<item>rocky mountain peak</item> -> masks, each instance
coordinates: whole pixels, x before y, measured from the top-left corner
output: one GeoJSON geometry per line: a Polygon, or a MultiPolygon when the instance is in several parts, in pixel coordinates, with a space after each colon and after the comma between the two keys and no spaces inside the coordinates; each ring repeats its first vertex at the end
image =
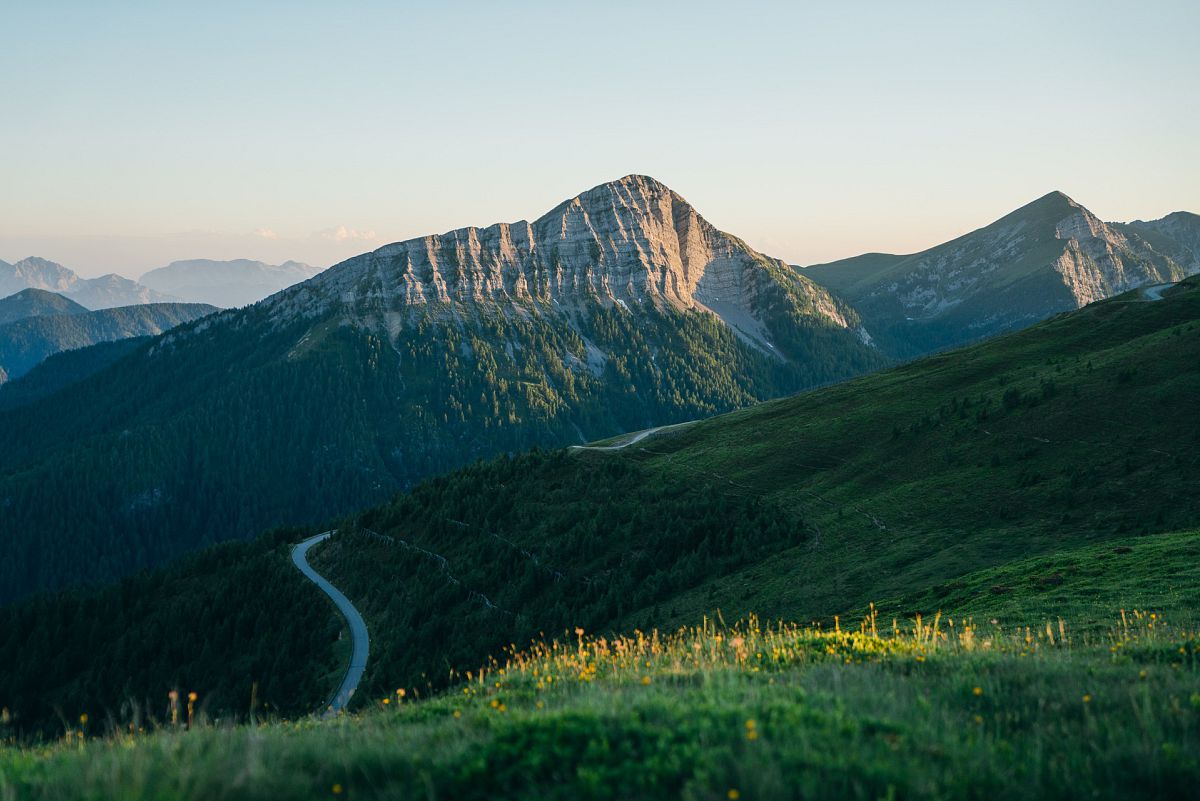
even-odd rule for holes
{"type": "Polygon", "coordinates": [[[768,258],[710,224],[682,196],[649,176],[631,175],[592,188],[563,202],[532,222],[497,223],[485,228],[469,227],[394,243],[335,266],[315,278],[265,301],[277,314],[318,314],[335,305],[356,316],[439,308],[470,312],[486,307],[532,304],[565,311],[591,301],[628,308],[641,304],[714,313],[749,339],[763,342],[759,297],[767,282],[785,283],[787,291],[801,296],[808,311],[838,327],[850,327],[846,311],[829,294],[776,259],[768,258]]]}
{"type": "Polygon", "coordinates": [[[78,275],[69,269],[59,264],[43,258],[30,256],[22,259],[11,265],[14,277],[20,280],[24,280],[29,287],[56,291],[69,290],[79,279],[78,275]]]}

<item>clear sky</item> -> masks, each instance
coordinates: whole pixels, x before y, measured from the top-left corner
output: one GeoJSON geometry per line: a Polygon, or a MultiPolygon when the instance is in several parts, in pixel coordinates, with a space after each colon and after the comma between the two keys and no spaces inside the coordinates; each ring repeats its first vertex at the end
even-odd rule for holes
{"type": "Polygon", "coordinates": [[[875,250],[910,253],[982,225],[1052,189],[1063,190],[1107,220],[1150,218],[1181,208],[1200,212],[1200,2],[782,2],[408,3],[394,2],[81,2],[0,0],[0,260],[41,254],[90,275],[113,270],[132,276],[174,259],[245,257],[326,264],[404,238],[469,225],[534,218],[571,195],[631,172],[651,174],[677,190],[715,224],[773,255],[803,265],[875,250]]]}

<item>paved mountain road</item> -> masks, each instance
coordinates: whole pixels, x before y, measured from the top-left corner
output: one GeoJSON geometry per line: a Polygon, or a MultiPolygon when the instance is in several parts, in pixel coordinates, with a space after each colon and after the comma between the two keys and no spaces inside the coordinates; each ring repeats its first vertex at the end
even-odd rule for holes
{"type": "Polygon", "coordinates": [[[639,432],[627,440],[618,444],[605,446],[585,445],[575,445],[569,446],[569,449],[585,450],[608,451],[620,450],[640,442],[648,437],[664,430],[691,425],[697,421],[689,421],[680,423],[656,427],[639,432]]]}
{"type": "Polygon", "coordinates": [[[1159,301],[1163,299],[1162,294],[1164,291],[1176,285],[1175,283],[1166,283],[1143,288],[1144,297],[1149,301],[1159,301]]]}
{"type": "Polygon", "coordinates": [[[307,553],[314,545],[327,539],[335,532],[328,531],[302,541],[293,547],[292,560],[297,569],[331,598],[346,621],[350,630],[353,648],[350,663],[341,684],[326,707],[325,715],[334,715],[343,710],[353,695],[364,673],[369,653],[369,638],[365,622],[361,615],[345,595],[310,566],[307,561],[307,553]]]}

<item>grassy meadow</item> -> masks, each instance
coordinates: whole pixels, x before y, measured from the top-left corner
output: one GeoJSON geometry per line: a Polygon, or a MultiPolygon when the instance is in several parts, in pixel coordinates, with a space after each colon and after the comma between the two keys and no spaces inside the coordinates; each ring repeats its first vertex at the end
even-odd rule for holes
{"type": "MultiPolygon", "coordinates": [[[[313,564],[358,605],[372,634],[372,658],[351,714],[329,721],[302,714],[323,701],[298,680],[310,664],[326,679],[341,625],[297,575],[275,576],[272,559],[286,567],[283,540],[264,540],[238,560],[247,575],[273,578],[236,587],[302,606],[307,616],[222,613],[202,631],[178,629],[187,612],[247,606],[200,562],[178,574],[154,573],[109,592],[66,597],[13,609],[11,629],[94,637],[94,620],[110,618],[183,648],[221,625],[238,635],[200,661],[226,700],[208,707],[202,685],[193,727],[162,713],[140,725],[109,715],[130,682],[108,671],[64,684],[38,673],[45,660],[26,660],[11,697],[71,699],[52,738],[21,737],[19,716],[0,719],[0,799],[598,798],[771,799],[869,799],[1184,798],[1200,786],[1200,428],[1200,279],[1191,279],[1151,304],[1126,295],[999,339],[831,387],[665,431],[618,451],[533,452],[465,467],[337,524],[339,533],[313,551],[313,564]],[[270,715],[242,725],[256,676],[224,660],[246,649],[262,675],[294,674],[294,699],[274,699],[270,715]],[[139,587],[195,587],[169,607],[141,608],[139,587]],[[295,581],[294,602],[278,591],[295,581]]],[[[165,698],[167,673],[138,681],[139,693],[165,698]]]]}
{"type": "Polygon", "coordinates": [[[1107,631],[1079,634],[1059,619],[1037,627],[1007,627],[989,620],[939,616],[899,622],[875,612],[849,626],[815,627],[750,620],[730,627],[718,620],[672,632],[596,638],[582,631],[510,651],[478,670],[454,678],[454,689],[425,700],[411,687],[369,699],[361,712],[331,720],[276,721],[252,727],[175,726],[148,733],[76,734],[40,748],[0,750],[0,798],[73,799],[525,798],[850,799],[953,798],[1184,798],[1200,782],[1200,637],[1155,613],[1125,609],[1107,631]]]}

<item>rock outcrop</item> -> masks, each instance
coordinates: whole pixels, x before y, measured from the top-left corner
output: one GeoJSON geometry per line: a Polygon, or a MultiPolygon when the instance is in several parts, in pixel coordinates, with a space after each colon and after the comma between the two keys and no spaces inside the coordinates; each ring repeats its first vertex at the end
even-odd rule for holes
{"type": "Polygon", "coordinates": [[[714,313],[743,337],[768,348],[771,340],[764,319],[767,295],[783,289],[815,320],[843,329],[858,327],[852,310],[778,259],[771,259],[711,225],[682,197],[651,177],[633,175],[596,187],[565,202],[533,222],[500,223],[484,228],[469,227],[391,244],[342,263],[312,279],[265,302],[278,315],[319,315],[336,306],[359,318],[419,308],[442,313],[472,313],[488,309],[536,309],[568,316],[589,301],[629,308],[639,305],[714,313]]]}
{"type": "Polygon", "coordinates": [[[881,338],[894,355],[905,357],[1028,325],[1045,318],[1144,285],[1175,281],[1200,270],[1200,259],[1179,256],[1188,249],[1169,237],[1166,230],[1192,232],[1187,220],[1123,225],[1107,223],[1061,192],[1053,192],[983,228],[912,256],[872,254],[803,269],[804,274],[848,300],[861,316],[867,329],[881,338]],[[1143,233],[1156,225],[1162,228],[1152,236],[1143,233]]]}

